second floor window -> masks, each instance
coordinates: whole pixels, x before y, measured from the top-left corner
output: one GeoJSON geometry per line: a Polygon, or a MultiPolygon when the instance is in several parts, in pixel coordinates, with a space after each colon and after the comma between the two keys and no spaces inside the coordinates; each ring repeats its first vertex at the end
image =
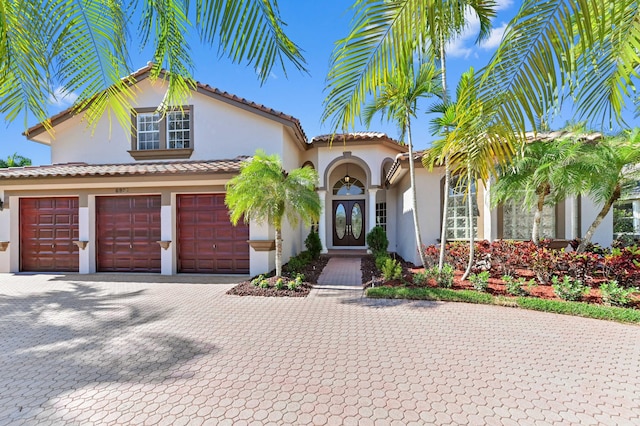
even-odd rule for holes
{"type": "Polygon", "coordinates": [[[146,108],[136,111],[134,123],[135,126],[135,141],[132,145],[132,149],[136,151],[159,150],[181,150],[193,148],[193,112],[191,107],[182,107],[184,108],[169,111],[163,116],[159,114],[150,108],[146,108]]]}

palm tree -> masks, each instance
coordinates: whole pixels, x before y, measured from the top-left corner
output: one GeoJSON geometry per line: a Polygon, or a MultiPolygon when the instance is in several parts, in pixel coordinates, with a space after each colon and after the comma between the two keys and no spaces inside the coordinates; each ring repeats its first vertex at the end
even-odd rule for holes
{"type": "Polygon", "coordinates": [[[508,25],[501,44],[484,72],[483,98],[492,98],[498,93],[510,93],[503,99],[499,114],[503,119],[524,127],[524,116],[535,127],[536,118],[544,116],[553,109],[558,110],[562,99],[573,98],[578,117],[606,121],[620,120],[622,110],[629,101],[635,103],[636,113],[640,113],[640,107],[635,89],[638,79],[640,27],[640,6],[638,0],[592,1],[574,0],[531,0],[522,3],[520,11],[508,25]]]}
{"type": "MultiPolygon", "coordinates": [[[[441,71],[443,100],[447,102],[446,57],[446,44],[462,34],[469,25],[469,19],[474,13],[480,21],[480,28],[477,43],[490,36],[491,20],[495,15],[495,0],[445,0],[441,1],[407,0],[391,1],[383,0],[357,0],[355,4],[355,16],[349,36],[338,41],[332,56],[332,65],[327,77],[329,93],[325,101],[324,121],[331,119],[334,127],[345,130],[354,125],[368,96],[378,97],[396,64],[403,64],[415,59],[420,63],[436,60],[441,71]]],[[[441,271],[444,261],[444,249],[446,241],[446,230],[447,208],[443,212],[443,224],[439,267],[441,271]]],[[[444,203],[448,203],[448,190],[450,175],[447,161],[445,161],[445,185],[444,203]]]]}
{"type": "Polygon", "coordinates": [[[32,163],[31,159],[14,153],[13,155],[8,156],[6,160],[0,160],[0,168],[19,167],[30,166],[32,163]]]}
{"type": "Polygon", "coordinates": [[[535,209],[533,225],[531,232],[531,239],[535,244],[539,244],[540,238],[540,232],[543,209],[546,204],[555,204],[570,196],[582,194],[587,189],[586,178],[592,174],[597,175],[597,163],[592,161],[592,156],[587,154],[591,148],[576,138],[567,137],[559,140],[547,141],[538,140],[525,144],[509,166],[503,167],[496,182],[492,187],[491,193],[494,206],[510,199],[520,201],[525,209],[535,209]]]}
{"type": "Polygon", "coordinates": [[[150,46],[153,52],[152,78],[160,77],[162,67],[167,69],[168,90],[160,109],[183,104],[194,82],[190,78],[193,65],[187,36],[195,32],[206,45],[216,47],[234,63],[245,63],[255,69],[261,81],[265,82],[274,66],[280,66],[286,73],[285,62],[290,62],[298,69],[305,70],[305,62],[298,47],[285,34],[276,0],[171,0],[159,1],[25,0],[2,1],[0,26],[0,111],[9,122],[22,114],[26,123],[28,111],[45,124],[48,116],[46,109],[48,97],[53,94],[53,86],[62,86],[64,92],[80,93],[75,108],[86,111],[88,122],[93,122],[107,111],[113,112],[124,127],[129,127],[131,104],[135,96],[130,80],[120,78],[130,72],[128,52],[150,46]],[[130,47],[131,39],[138,43],[130,47]],[[128,36],[137,32],[136,37],[128,36]]]}
{"type": "Polygon", "coordinates": [[[591,240],[595,231],[609,212],[613,205],[620,197],[626,186],[637,184],[639,173],[637,164],[640,163],[640,129],[636,128],[632,131],[628,131],[619,137],[604,140],[599,143],[594,151],[595,156],[593,160],[598,166],[598,171],[590,175],[588,192],[595,202],[604,204],[598,214],[586,232],[577,249],[579,253],[583,252],[591,240]]]}
{"type": "Polygon", "coordinates": [[[422,266],[426,266],[426,261],[422,241],[419,223],[419,216],[417,206],[417,195],[415,177],[414,155],[411,130],[411,119],[416,117],[417,109],[417,102],[419,98],[442,94],[439,89],[439,74],[432,64],[422,64],[416,72],[412,63],[403,67],[397,67],[378,97],[365,108],[364,114],[365,122],[369,125],[374,115],[379,111],[385,117],[396,122],[400,131],[400,139],[402,140],[406,137],[409,154],[409,163],[411,203],[417,249],[419,253],[422,266]]]}
{"type": "Polygon", "coordinates": [[[276,257],[276,276],[282,276],[282,227],[283,219],[287,219],[292,226],[296,226],[300,218],[308,226],[319,219],[321,208],[319,196],[315,191],[318,181],[317,171],[310,167],[303,167],[286,172],[283,168],[278,154],[268,155],[262,150],[257,150],[253,158],[242,164],[240,174],[231,179],[227,184],[227,191],[225,202],[229,208],[231,221],[235,225],[243,218],[249,221],[266,222],[275,228],[276,257]]]}
{"type": "Polygon", "coordinates": [[[472,187],[479,182],[485,184],[491,176],[496,174],[496,166],[505,164],[506,159],[511,157],[513,129],[499,122],[489,120],[497,106],[495,102],[485,103],[478,98],[477,84],[474,69],[472,68],[461,76],[456,92],[456,101],[443,102],[433,106],[431,112],[440,114],[431,122],[434,133],[443,137],[434,142],[423,158],[423,164],[431,169],[436,165],[441,165],[448,161],[452,174],[460,177],[458,182],[464,186],[467,203],[467,224],[469,236],[469,260],[462,279],[466,279],[470,275],[474,257],[473,204],[472,195],[472,187]]]}

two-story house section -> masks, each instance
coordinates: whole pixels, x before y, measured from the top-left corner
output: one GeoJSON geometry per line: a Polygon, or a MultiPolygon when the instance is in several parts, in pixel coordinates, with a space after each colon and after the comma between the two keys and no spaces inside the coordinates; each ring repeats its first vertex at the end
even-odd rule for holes
{"type": "MultiPolygon", "coordinates": [[[[319,180],[317,191],[323,208],[317,227],[324,251],[335,249],[366,249],[366,234],[376,225],[384,227],[389,240],[389,249],[412,262],[419,262],[413,223],[407,147],[380,132],[364,132],[317,136],[308,141],[298,119],[198,82],[187,103],[161,116],[155,113],[167,90],[163,80],[151,81],[148,66],[132,74],[138,96],[131,112],[131,129],[110,124],[109,117],[102,117],[93,128],[88,128],[82,114],[69,109],[50,118],[54,130],[49,133],[41,123],[26,132],[29,140],[51,146],[51,165],[0,170],[0,272],[122,272],[228,274],[257,274],[271,271],[275,266],[274,228],[254,222],[232,226],[224,201],[227,182],[240,171],[241,164],[259,149],[279,155],[286,170],[308,165],[318,170],[319,180]]],[[[471,229],[477,239],[528,239],[533,215],[512,202],[494,209],[489,202],[490,185],[474,185],[475,214],[469,227],[465,194],[451,187],[448,208],[448,240],[467,240],[471,229]]],[[[424,245],[439,243],[443,206],[444,170],[426,170],[416,157],[416,181],[420,224],[424,245]]],[[[570,239],[580,235],[597,213],[598,207],[585,197],[568,199],[544,210],[542,233],[547,238],[570,239]]],[[[303,250],[309,228],[283,224],[283,262],[303,250]]],[[[609,216],[593,240],[604,245],[611,243],[612,222],[609,216]]]]}

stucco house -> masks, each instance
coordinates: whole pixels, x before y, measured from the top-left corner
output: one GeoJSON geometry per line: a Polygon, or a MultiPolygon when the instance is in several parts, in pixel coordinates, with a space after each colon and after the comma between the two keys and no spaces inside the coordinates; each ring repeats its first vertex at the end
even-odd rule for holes
{"type": "MultiPolygon", "coordinates": [[[[148,65],[133,74],[139,93],[131,116],[132,130],[110,125],[107,117],[103,117],[92,130],[70,108],[52,117],[53,134],[40,123],[27,130],[28,140],[51,146],[51,165],[0,170],[0,272],[123,272],[229,274],[258,274],[274,269],[273,228],[253,222],[232,226],[224,202],[226,182],[239,171],[240,163],[260,148],[280,156],[286,170],[310,164],[320,175],[318,191],[323,207],[318,229],[324,250],[366,248],[365,235],[375,224],[385,227],[390,243],[389,250],[417,263],[409,189],[407,148],[383,133],[367,132],[318,136],[308,140],[298,119],[198,82],[188,104],[159,118],[154,109],[161,101],[166,87],[161,80],[151,82],[148,65]]],[[[514,205],[491,209],[488,199],[488,188],[479,188],[475,196],[477,203],[476,232],[479,239],[528,238],[530,216],[514,205]]],[[[442,206],[443,170],[430,171],[417,167],[418,201],[424,244],[438,243],[442,206]]],[[[545,213],[544,235],[556,238],[573,238],[589,225],[597,210],[589,200],[568,200],[545,213]]],[[[466,239],[465,198],[453,190],[450,210],[450,239],[466,239]]],[[[283,260],[302,251],[309,229],[284,224],[283,260]]],[[[605,245],[611,242],[611,223],[603,225],[594,240],[605,245]]]]}

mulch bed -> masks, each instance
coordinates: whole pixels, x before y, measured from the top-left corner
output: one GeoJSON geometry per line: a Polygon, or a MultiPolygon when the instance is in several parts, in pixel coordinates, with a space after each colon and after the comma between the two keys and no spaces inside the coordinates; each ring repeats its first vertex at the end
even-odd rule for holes
{"type": "MultiPolygon", "coordinates": [[[[275,276],[275,270],[269,273],[264,275],[269,282],[269,288],[262,288],[258,286],[254,286],[250,281],[257,277],[253,277],[248,281],[242,282],[230,289],[227,294],[242,296],[282,297],[306,297],[316,283],[324,267],[330,258],[321,255],[317,260],[310,263],[303,268],[300,272],[305,276],[305,280],[301,286],[294,290],[290,290],[286,288],[287,283],[294,280],[295,274],[284,273],[283,281],[286,287],[279,290],[274,287],[277,280],[275,276]]],[[[282,270],[286,270],[285,264],[282,270]]]]}
{"type": "MultiPolygon", "coordinates": [[[[420,287],[413,283],[412,277],[414,273],[425,270],[422,268],[417,268],[413,265],[396,256],[402,266],[402,280],[397,280],[385,281],[376,267],[374,256],[367,256],[362,259],[361,265],[364,288],[375,286],[388,286],[395,287],[399,286],[416,287],[420,287]]],[[[562,300],[556,296],[551,284],[547,285],[538,284],[530,286],[525,284],[523,287],[529,296],[543,299],[562,300]]],[[[487,293],[497,296],[502,296],[513,297],[506,291],[506,287],[501,279],[497,278],[490,278],[487,293]]],[[[603,304],[598,287],[601,282],[592,282],[590,292],[581,301],[594,304],[603,304]]],[[[474,288],[471,282],[460,280],[464,272],[456,270],[452,289],[457,290],[473,290],[474,288]]],[[[534,273],[530,271],[518,270],[518,275],[526,277],[528,281],[534,277],[534,273]]],[[[634,300],[628,307],[640,309],[640,300],[634,300]]],[[[435,280],[431,279],[428,284],[429,287],[437,287],[435,280]]]]}

